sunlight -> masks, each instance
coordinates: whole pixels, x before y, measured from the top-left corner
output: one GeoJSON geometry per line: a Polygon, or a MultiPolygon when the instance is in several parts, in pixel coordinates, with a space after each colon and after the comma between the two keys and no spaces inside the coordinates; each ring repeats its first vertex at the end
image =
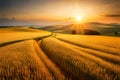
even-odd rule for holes
{"type": "Polygon", "coordinates": [[[81,16],[76,16],[76,21],[79,22],[84,18],[81,16]]]}

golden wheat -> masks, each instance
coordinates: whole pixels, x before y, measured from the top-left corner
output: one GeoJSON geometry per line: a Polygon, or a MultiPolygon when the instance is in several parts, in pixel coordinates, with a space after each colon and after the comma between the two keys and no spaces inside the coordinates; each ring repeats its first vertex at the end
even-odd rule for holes
{"type": "Polygon", "coordinates": [[[28,31],[24,31],[24,30],[27,30],[23,28],[21,31],[18,31],[19,30],[19,28],[17,29],[17,28],[9,28],[6,30],[6,28],[5,29],[0,29],[1,34],[0,35],[3,38],[0,39],[0,44],[2,44],[2,43],[6,43],[6,42],[13,42],[13,41],[18,41],[18,40],[26,40],[26,39],[41,38],[45,36],[49,36],[52,33],[47,31],[42,31],[41,29],[39,32],[38,30],[30,29],[29,28],[27,29],[28,31]],[[30,30],[33,30],[32,32],[30,30]],[[33,31],[34,31],[34,32],[33,31]]]}
{"type": "MultiPolygon", "coordinates": [[[[73,49],[74,48],[87,53],[88,54],[90,54],[101,58],[114,64],[119,65],[120,65],[120,57],[113,54],[106,53],[101,51],[94,50],[94,49],[85,48],[78,46],[80,47],[73,45],[73,49]]],[[[72,44],[71,43],[71,45],[72,45],[72,44]]]]}
{"type": "Polygon", "coordinates": [[[38,56],[34,48],[34,42],[36,41],[31,40],[29,41],[25,41],[13,44],[3,47],[0,48],[0,80],[53,80],[53,78],[51,74],[50,74],[48,70],[45,66],[44,64],[38,56]]]}
{"type": "Polygon", "coordinates": [[[109,80],[120,79],[120,66],[115,65],[109,62],[107,62],[104,60],[102,60],[102,59],[86,53],[79,50],[73,48],[71,44],[71,46],[69,45],[65,45],[68,44],[61,41],[57,40],[53,38],[46,38],[48,39],[44,39],[42,43],[42,48],[43,46],[44,51],[47,51],[47,55],[55,62],[61,67],[65,70],[73,75],[78,77],[79,79],[80,77],[80,75],[84,77],[82,78],[87,78],[87,77],[92,79],[96,79],[109,80]],[[52,48],[51,46],[52,44],[52,48]]]}
{"type": "Polygon", "coordinates": [[[120,46],[120,38],[118,37],[104,36],[88,35],[77,35],[63,34],[57,34],[57,36],[55,37],[59,38],[70,39],[74,39],[76,42],[79,41],[77,42],[81,41],[85,41],[96,44],[101,45],[103,45],[111,47],[118,48],[119,50],[120,46]],[[117,46],[116,44],[117,42],[117,46]]]}
{"type": "MultiPolygon", "coordinates": [[[[61,70],[59,68],[57,65],[51,61],[51,59],[49,59],[47,55],[45,55],[45,54],[40,47],[41,46],[41,41],[39,41],[39,47],[37,43],[35,44],[35,48],[38,54],[38,55],[44,63],[45,65],[48,69],[54,78],[54,80],[68,80],[68,79],[65,78],[65,76],[62,74],[61,70]]],[[[70,79],[69,80],[70,80],[70,79]]]]}
{"type": "MultiPolygon", "coordinates": [[[[84,37],[82,37],[80,35],[75,37],[75,36],[73,37],[74,36],[68,35],[68,36],[64,35],[63,36],[59,34],[56,37],[61,40],[80,46],[80,47],[89,48],[89,49],[94,49],[94,50],[102,51],[102,52],[105,52],[110,54],[113,54],[118,56],[120,56],[120,48],[111,47],[103,45],[102,44],[100,45],[99,44],[94,44],[95,40],[93,40],[93,43],[92,42],[86,41],[86,40],[89,40],[89,38],[84,38],[84,37]],[[87,39],[85,40],[85,39],[87,39]],[[81,39],[80,38],[81,38],[81,39]]],[[[116,42],[112,42],[112,45],[113,43],[116,45],[116,42]]],[[[109,41],[109,39],[106,39],[106,41],[105,42],[109,41]]],[[[113,41],[116,41],[114,40],[114,37],[112,39],[113,39],[113,41]]],[[[117,46],[119,46],[118,44],[117,46]]],[[[105,37],[104,37],[105,38],[105,37]]],[[[96,38],[97,39],[97,38],[96,38]]],[[[119,39],[119,38],[118,39],[119,39]]],[[[118,40],[117,40],[118,41],[118,40]]],[[[119,41],[120,42],[120,41],[119,41]]],[[[118,43],[119,44],[119,43],[118,43]]]]}

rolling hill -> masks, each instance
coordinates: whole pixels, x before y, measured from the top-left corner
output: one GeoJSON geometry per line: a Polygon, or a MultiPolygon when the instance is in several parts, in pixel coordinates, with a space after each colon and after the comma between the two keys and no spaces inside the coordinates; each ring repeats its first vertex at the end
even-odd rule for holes
{"type": "MultiPolygon", "coordinates": [[[[66,34],[54,33],[47,31],[42,30],[38,30],[30,28],[21,27],[17,28],[15,27],[11,27],[13,28],[0,28],[0,36],[3,36],[0,40],[0,80],[120,80],[120,37],[107,36],[99,35],[80,35],[66,34]]],[[[64,26],[59,26],[60,29],[64,28],[62,27],[64,26]]]]}
{"type": "Polygon", "coordinates": [[[2,45],[13,42],[15,41],[15,42],[29,39],[34,39],[32,38],[37,39],[51,35],[51,32],[41,30],[33,29],[25,27],[18,27],[20,28],[16,27],[11,27],[9,28],[0,28],[0,34],[1,32],[0,36],[2,37],[0,40],[0,45],[2,45]]]}
{"type": "Polygon", "coordinates": [[[116,35],[113,33],[117,32],[120,32],[120,25],[118,24],[108,24],[93,22],[89,23],[87,23],[79,25],[74,24],[64,25],[59,26],[61,25],[51,26],[46,26],[38,29],[40,29],[54,32],[61,33],[71,34],[72,32],[72,30],[77,30],[75,29],[77,28],[78,25],[79,27],[79,29],[77,29],[78,30],[80,30],[80,27],[84,28],[84,30],[88,30],[86,29],[90,30],[94,30],[99,32],[103,35],[116,35]]]}

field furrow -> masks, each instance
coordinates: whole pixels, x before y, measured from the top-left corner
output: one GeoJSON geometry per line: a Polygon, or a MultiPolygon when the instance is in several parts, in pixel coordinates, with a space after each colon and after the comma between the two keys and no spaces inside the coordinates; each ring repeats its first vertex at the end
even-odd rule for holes
{"type": "Polygon", "coordinates": [[[100,58],[93,55],[91,55],[85,52],[78,50],[80,49],[76,49],[71,45],[69,45],[66,43],[53,38],[47,38],[42,41],[42,45],[41,45],[44,51],[46,51],[46,54],[57,64],[63,69],[67,72],[70,73],[70,74],[75,76],[79,79],[81,79],[81,75],[83,79],[84,80],[88,79],[95,80],[115,80],[120,79],[120,66],[115,65],[100,58]]]}
{"type": "Polygon", "coordinates": [[[0,40],[0,80],[120,80],[120,38],[118,37],[103,36],[81,35],[60,34],[41,30],[39,30],[32,28],[21,27],[17,28],[15,27],[13,28],[1,28],[0,32],[1,32],[0,36],[3,36],[0,40]]]}
{"type": "Polygon", "coordinates": [[[34,45],[35,41],[33,40],[27,40],[29,41],[25,41],[16,43],[3,47],[0,48],[0,80],[54,80],[52,76],[49,72],[47,68],[45,66],[41,59],[40,59],[36,53],[35,48],[34,50],[34,45]]]}
{"type": "Polygon", "coordinates": [[[106,46],[102,45],[100,45],[89,42],[84,41],[84,39],[80,41],[79,41],[76,39],[70,37],[70,38],[66,36],[66,38],[60,37],[56,37],[56,38],[69,43],[79,46],[85,48],[93,49],[99,51],[105,52],[106,53],[113,54],[119,56],[120,56],[120,49],[106,46]]]}
{"type": "Polygon", "coordinates": [[[120,38],[118,37],[104,36],[88,35],[76,35],[62,34],[56,34],[57,39],[58,38],[60,38],[64,39],[62,38],[67,39],[71,39],[76,41],[77,42],[84,41],[88,42],[99,45],[103,45],[106,46],[120,49],[120,38]],[[116,46],[116,44],[117,44],[117,45],[116,46]]]}
{"type": "MultiPolygon", "coordinates": [[[[63,74],[57,65],[54,62],[52,62],[52,60],[48,58],[48,56],[42,50],[40,46],[41,46],[41,41],[38,42],[38,44],[36,42],[34,46],[35,47],[37,54],[45,65],[51,74],[51,73],[54,80],[68,80],[67,78],[65,78],[65,75],[63,74]]],[[[70,80],[70,79],[69,80],[70,80]]]]}
{"type": "MultiPolygon", "coordinates": [[[[79,46],[73,45],[73,49],[74,48],[87,53],[88,54],[90,54],[96,56],[105,60],[114,64],[119,65],[120,65],[120,57],[116,55],[107,53],[101,51],[93,50],[95,49],[84,48],[79,46]]],[[[71,45],[72,45],[72,44],[71,43],[71,45]]]]}
{"type": "Polygon", "coordinates": [[[7,44],[19,41],[27,40],[32,39],[39,39],[50,36],[51,34],[52,36],[52,33],[47,31],[40,30],[27,28],[7,28],[9,29],[5,28],[6,29],[2,28],[4,29],[0,29],[0,32],[3,34],[0,34],[1,37],[2,35],[2,38],[0,40],[0,46],[5,45],[3,44],[7,45],[7,44]]]}

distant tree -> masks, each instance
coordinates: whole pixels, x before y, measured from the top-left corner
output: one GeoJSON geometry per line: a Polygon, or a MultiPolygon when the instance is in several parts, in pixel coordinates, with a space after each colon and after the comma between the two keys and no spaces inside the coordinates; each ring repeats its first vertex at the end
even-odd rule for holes
{"type": "Polygon", "coordinates": [[[74,30],[72,30],[72,34],[76,34],[76,31],[74,30]]]}
{"type": "Polygon", "coordinates": [[[119,33],[117,32],[113,33],[116,35],[119,33]]]}
{"type": "Polygon", "coordinates": [[[100,35],[100,32],[92,30],[86,29],[84,31],[85,36],[86,35],[100,35]]]}

